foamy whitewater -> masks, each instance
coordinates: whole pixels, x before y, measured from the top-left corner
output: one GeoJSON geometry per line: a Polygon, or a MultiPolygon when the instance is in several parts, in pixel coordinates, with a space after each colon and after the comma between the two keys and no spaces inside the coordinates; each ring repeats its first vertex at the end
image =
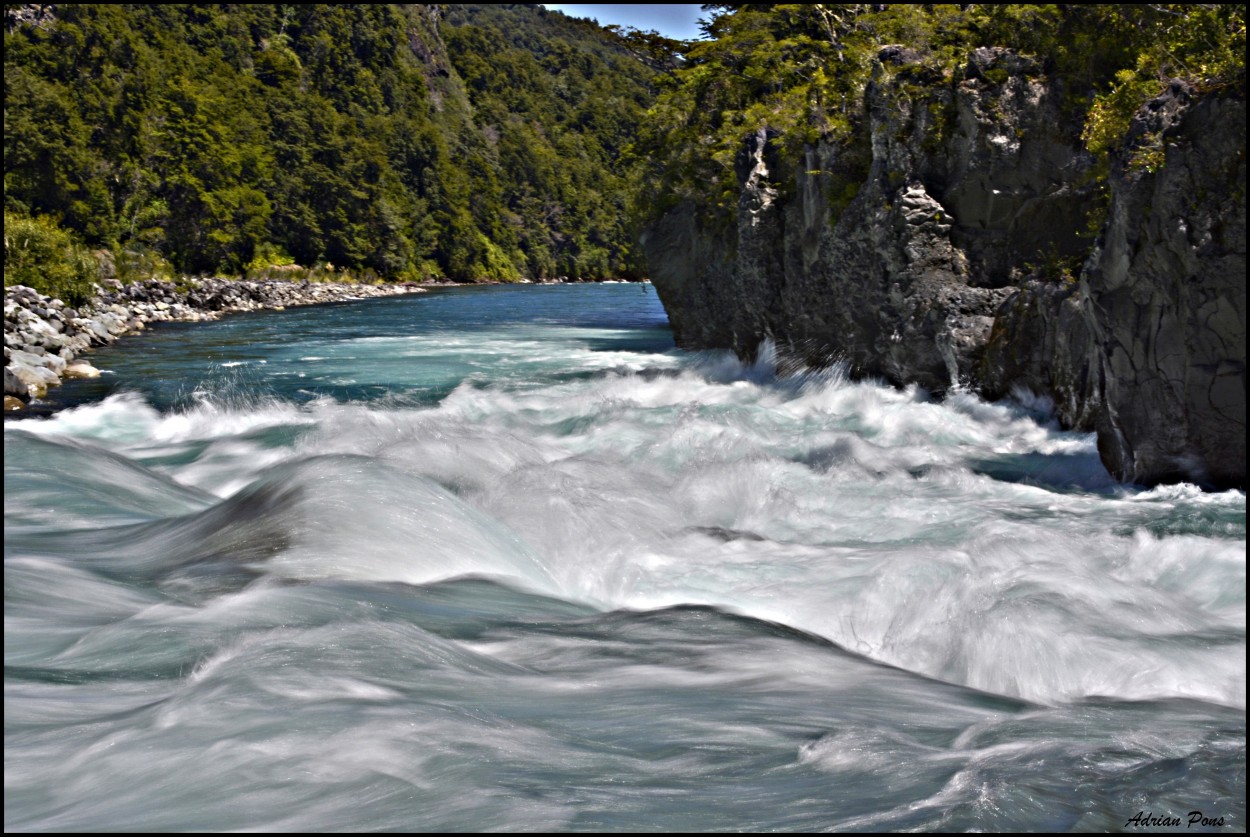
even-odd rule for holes
{"type": "Polygon", "coordinates": [[[750,367],[725,354],[678,352],[651,287],[622,285],[472,288],[160,327],[93,356],[105,377],[64,386],[60,413],[5,423],[5,830],[1136,830],[1134,815],[1179,818],[1181,830],[1245,831],[1246,495],[1116,485],[1099,463],[1093,436],[1057,430],[1042,403],[987,403],[967,394],[936,403],[923,392],[849,380],[840,368],[780,377],[767,357],[750,367]]]}

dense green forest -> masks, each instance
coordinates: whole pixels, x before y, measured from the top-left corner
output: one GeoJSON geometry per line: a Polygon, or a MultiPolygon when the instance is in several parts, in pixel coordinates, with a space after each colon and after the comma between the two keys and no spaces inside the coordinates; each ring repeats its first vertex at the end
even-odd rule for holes
{"type": "MultiPolygon", "coordinates": [[[[706,4],[705,40],[688,44],[575,19],[531,5],[6,5],[5,56],[5,283],[41,276],[71,284],[93,270],[86,250],[109,251],[120,275],[258,272],[276,264],[322,265],[400,280],[636,277],[644,273],[636,241],[641,226],[681,199],[729,209],[737,198],[734,162],[745,136],[770,128],[778,151],[795,163],[805,142],[830,141],[847,147],[844,191],[852,195],[867,152],[863,97],[883,44],[902,44],[923,56],[916,84],[949,83],[972,47],[1009,46],[1039,58],[1046,72],[1061,75],[1091,151],[1104,155],[1121,142],[1133,111],[1177,75],[1207,87],[1244,82],[1244,5],[706,4]],[[69,254],[48,270],[51,251],[69,254]]],[[[1137,163],[1156,163],[1146,147],[1137,163]]]]}
{"type": "MultiPolygon", "coordinates": [[[[450,278],[457,280],[635,276],[640,270],[623,209],[629,175],[624,151],[648,102],[652,71],[603,28],[533,6],[68,4],[5,6],[5,147],[6,275],[43,258],[36,252],[20,253],[23,242],[68,234],[87,248],[112,251],[120,273],[239,273],[281,264],[326,265],[398,279],[450,278]]],[[[81,257],[61,266],[73,273],[81,257]]]]}

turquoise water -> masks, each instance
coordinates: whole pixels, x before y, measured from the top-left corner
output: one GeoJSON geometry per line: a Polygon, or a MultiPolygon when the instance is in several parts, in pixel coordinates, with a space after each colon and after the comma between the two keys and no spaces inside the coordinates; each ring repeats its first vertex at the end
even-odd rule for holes
{"type": "Polygon", "coordinates": [[[94,356],[114,374],[52,391],[52,397],[71,404],[83,399],[96,400],[118,389],[137,392],[158,409],[184,408],[202,399],[275,397],[299,405],[324,396],[340,401],[364,402],[390,396],[412,405],[433,405],[463,383],[544,382],[602,371],[613,364],[634,361],[638,353],[667,351],[673,347],[665,315],[649,285],[624,285],[449,288],[397,300],[391,298],[291,309],[276,317],[270,312],[236,315],[213,324],[165,324],[94,356]],[[616,297],[609,308],[600,307],[604,289],[616,297]]]}
{"type": "Polygon", "coordinates": [[[840,369],[779,377],[766,356],[751,367],[723,354],[678,352],[649,285],[463,288],[157,328],[92,356],[104,377],[63,387],[53,417],[5,422],[5,828],[15,830],[1133,830],[1135,814],[1225,821],[1186,830],[1245,830],[1245,494],[1174,486],[1148,490],[1115,485],[1100,466],[1091,436],[1058,431],[1038,403],[986,403],[966,394],[935,403],[923,392],[848,381],[840,369]]]}

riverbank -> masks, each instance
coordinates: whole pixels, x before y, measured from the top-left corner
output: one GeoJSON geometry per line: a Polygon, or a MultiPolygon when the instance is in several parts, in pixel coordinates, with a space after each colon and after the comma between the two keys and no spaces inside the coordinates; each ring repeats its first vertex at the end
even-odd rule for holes
{"type": "Polygon", "coordinates": [[[107,345],[123,336],[143,330],[149,323],[212,321],[230,313],[274,309],[421,292],[425,289],[412,283],[380,285],[273,280],[249,281],[204,277],[179,283],[150,280],[123,285],[115,281],[107,282],[86,306],[76,309],[23,285],[5,287],[4,411],[23,410],[65,379],[98,377],[99,371],[81,356],[95,347],[107,345]]]}

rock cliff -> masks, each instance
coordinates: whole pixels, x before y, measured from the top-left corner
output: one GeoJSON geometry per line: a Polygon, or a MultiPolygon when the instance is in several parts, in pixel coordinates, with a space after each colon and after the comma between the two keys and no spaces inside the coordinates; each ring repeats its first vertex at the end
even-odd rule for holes
{"type": "Polygon", "coordinates": [[[1080,139],[1081,113],[1063,82],[1030,59],[1003,49],[978,48],[952,77],[944,78],[903,47],[886,47],[866,93],[867,133],[860,143],[808,146],[798,166],[782,166],[769,133],[762,130],[747,141],[736,165],[741,193],[734,219],[686,202],[649,227],[642,239],[653,281],[668,311],[679,346],[731,349],[747,358],[769,337],[782,353],[812,364],[844,359],[856,374],[921,385],[938,394],[969,387],[998,398],[1018,386],[1051,397],[1067,426],[1097,429],[1103,461],[1116,477],[1143,484],[1190,479],[1214,487],[1245,486],[1245,89],[1200,97],[1179,83],[1140,113],[1108,186],[1080,139]],[[1128,163],[1145,147],[1164,156],[1154,173],[1128,163]]]}
{"type": "Polygon", "coordinates": [[[1096,418],[1102,460],[1119,479],[1146,483],[1188,480],[1220,487],[1245,487],[1246,466],[1246,111],[1244,90],[1200,97],[1188,86],[1175,81],[1167,92],[1150,103],[1135,119],[1126,153],[1113,174],[1111,210],[1101,245],[1083,273],[1081,291],[1084,318],[1092,335],[1092,398],[1099,406],[1096,418]],[[1162,164],[1154,171],[1134,172],[1127,162],[1144,147],[1163,150],[1162,164]]]}

